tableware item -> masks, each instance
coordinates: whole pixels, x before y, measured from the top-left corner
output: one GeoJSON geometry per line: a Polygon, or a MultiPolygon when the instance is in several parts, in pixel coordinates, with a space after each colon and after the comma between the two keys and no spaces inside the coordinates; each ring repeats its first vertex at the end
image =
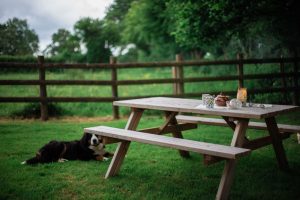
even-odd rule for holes
{"type": "Polygon", "coordinates": [[[202,104],[205,105],[206,105],[206,97],[211,95],[209,94],[202,94],[202,104]]]}
{"type": "Polygon", "coordinates": [[[210,96],[206,96],[205,99],[205,107],[208,108],[214,108],[214,96],[208,95],[210,96]]]}
{"type": "Polygon", "coordinates": [[[226,106],[226,101],[229,101],[229,96],[227,96],[222,93],[221,93],[218,95],[217,96],[214,100],[215,104],[218,106],[226,106]]]}
{"type": "Polygon", "coordinates": [[[241,101],[243,106],[245,106],[247,101],[247,88],[238,88],[237,97],[238,100],[241,101]]]}
{"type": "Polygon", "coordinates": [[[242,102],[240,100],[236,99],[232,99],[231,101],[227,101],[226,104],[229,109],[237,109],[242,107],[242,102]]]}

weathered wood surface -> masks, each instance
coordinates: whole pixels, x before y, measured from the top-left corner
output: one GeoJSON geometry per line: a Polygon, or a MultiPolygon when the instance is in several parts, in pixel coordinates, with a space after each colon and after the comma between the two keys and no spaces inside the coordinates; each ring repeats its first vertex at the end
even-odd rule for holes
{"type": "MultiPolygon", "coordinates": [[[[162,127],[157,127],[149,128],[138,130],[140,132],[155,134],[161,135],[166,134],[168,134],[175,131],[184,131],[198,128],[196,124],[188,123],[189,124],[183,123],[185,124],[169,125],[167,126],[163,129],[160,128],[162,127]]],[[[105,144],[109,144],[116,143],[120,142],[120,140],[112,138],[104,137],[103,139],[103,143],[105,144]]]]}
{"type": "MultiPolygon", "coordinates": [[[[183,82],[187,83],[194,82],[223,81],[230,80],[238,80],[239,76],[235,75],[227,76],[203,77],[183,78],[181,79],[177,78],[157,79],[135,80],[118,80],[114,81],[110,80],[46,80],[43,82],[47,85],[114,85],[112,84],[121,85],[128,85],[151,84],[157,84],[178,83],[183,82]]],[[[267,76],[271,76],[274,78],[280,78],[284,75],[286,78],[294,76],[294,73],[270,73],[268,74],[252,74],[243,76],[244,79],[257,79],[264,78],[267,76]]],[[[0,80],[0,85],[39,85],[41,81],[37,80],[0,80]]],[[[286,92],[294,90],[294,87],[290,87],[284,86],[279,91],[286,92]]],[[[269,87],[268,89],[260,89],[254,91],[268,92],[269,87]]],[[[274,88],[278,90],[280,88],[274,88]]],[[[299,77],[299,71],[298,74],[299,77]]]]}
{"type": "MultiPolygon", "coordinates": [[[[99,69],[116,67],[114,68],[129,68],[152,67],[161,67],[180,66],[184,65],[191,66],[197,66],[202,67],[200,66],[215,65],[222,65],[218,67],[222,67],[224,65],[233,64],[237,64],[241,61],[235,60],[222,60],[218,61],[184,61],[179,63],[175,62],[158,62],[136,63],[119,63],[111,65],[112,64],[104,63],[101,64],[97,63],[88,64],[82,63],[78,64],[54,63],[49,63],[45,64],[45,68],[60,68],[71,69],[75,68],[84,69],[92,69],[99,68],[99,69]]],[[[300,60],[299,56],[295,58],[278,58],[256,59],[244,59],[242,62],[245,64],[253,64],[274,63],[281,63],[279,62],[292,63],[300,60]]],[[[39,66],[35,63],[27,63],[7,62],[1,62],[0,67],[5,68],[22,68],[26,67],[31,68],[36,68],[39,66]]]]}
{"type": "Polygon", "coordinates": [[[265,108],[243,107],[239,109],[228,109],[225,107],[216,107],[212,109],[203,107],[196,107],[202,104],[202,100],[184,99],[179,98],[157,97],[152,98],[136,99],[129,100],[117,101],[115,100],[113,104],[117,106],[124,106],[136,108],[149,109],[178,112],[182,112],[214,115],[231,117],[240,118],[257,119],[261,119],[274,116],[278,114],[284,113],[296,110],[300,108],[300,107],[296,106],[284,105],[274,105],[270,108],[265,108]]]}
{"type": "Polygon", "coordinates": [[[203,142],[194,141],[185,139],[169,137],[167,136],[150,134],[146,133],[121,129],[102,126],[97,127],[85,128],[83,132],[101,135],[103,136],[116,138],[121,140],[138,142],[172,148],[204,154],[231,159],[235,159],[242,156],[248,155],[250,152],[250,150],[241,148],[209,143],[203,142]]]}
{"type": "MultiPolygon", "coordinates": [[[[108,169],[106,173],[105,178],[116,175],[120,169],[126,154],[130,145],[130,141],[124,141],[123,139],[123,141],[119,143],[108,169]]],[[[144,111],[145,110],[139,109],[132,109],[130,116],[125,127],[125,130],[124,129],[120,129],[124,131],[128,130],[136,130],[138,126],[140,120],[144,111]]]]}
{"type": "MultiPolygon", "coordinates": [[[[210,125],[224,126],[228,126],[228,124],[224,121],[226,120],[215,118],[210,118],[194,116],[178,115],[177,114],[176,118],[179,122],[186,123],[196,123],[210,125]]],[[[279,131],[282,132],[300,133],[300,126],[296,125],[277,124],[278,126],[279,131]]],[[[253,129],[263,130],[267,130],[267,127],[266,123],[258,122],[249,122],[248,128],[253,129]]]]}
{"type": "Polygon", "coordinates": [[[285,170],[285,171],[289,169],[289,167],[285,152],[280,135],[275,117],[270,117],[272,118],[266,118],[265,121],[266,122],[268,131],[271,137],[272,142],[275,153],[278,163],[279,166],[281,170],[285,170]]]}
{"type": "MultiPolygon", "coordinates": [[[[230,191],[231,186],[233,182],[234,175],[237,162],[236,160],[227,160],[223,171],[218,190],[216,197],[216,200],[221,200],[228,199],[230,191]]],[[[233,147],[241,147],[244,145],[245,141],[245,134],[248,126],[249,120],[250,119],[241,119],[237,122],[236,126],[231,143],[232,148],[233,147]]]]}

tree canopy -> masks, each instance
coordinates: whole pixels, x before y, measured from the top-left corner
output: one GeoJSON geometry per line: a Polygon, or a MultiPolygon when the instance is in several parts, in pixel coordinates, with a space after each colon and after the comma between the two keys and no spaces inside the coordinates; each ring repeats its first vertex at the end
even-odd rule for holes
{"type": "Polygon", "coordinates": [[[69,58],[73,55],[76,54],[81,53],[80,44],[79,38],[74,35],[71,34],[68,30],[64,29],[59,29],[57,32],[52,35],[52,43],[48,45],[46,49],[45,48],[44,53],[50,56],[53,56],[64,55],[64,57],[69,58]]]}
{"type": "Polygon", "coordinates": [[[28,25],[26,20],[22,20],[17,18],[12,18],[14,19],[9,19],[6,23],[2,24],[0,24],[0,55],[32,55],[32,54],[37,52],[39,48],[39,39],[37,35],[34,30],[30,29],[28,25]]]}
{"type": "MultiPolygon", "coordinates": [[[[241,0],[237,1],[227,0],[208,1],[204,0],[115,0],[107,10],[106,16],[102,19],[83,18],[76,22],[72,31],[60,29],[52,35],[52,42],[44,52],[50,56],[59,56],[71,61],[94,62],[107,62],[112,52],[119,54],[125,61],[141,61],[174,59],[174,54],[183,53],[188,58],[201,58],[207,51],[216,58],[222,57],[231,58],[238,52],[244,53],[246,57],[275,57],[283,54],[290,56],[300,50],[300,1],[292,0],[251,0],[241,0]]],[[[1,44],[0,54],[21,55],[35,53],[38,49],[38,38],[34,31],[29,28],[26,21],[14,18],[4,24],[0,24],[1,44]]]]}
{"type": "Polygon", "coordinates": [[[172,33],[175,37],[177,42],[182,46],[203,48],[204,47],[208,48],[217,45],[225,47],[229,45],[231,40],[239,41],[234,43],[239,44],[240,50],[247,54],[251,51],[258,51],[263,45],[267,45],[266,49],[275,47],[279,49],[285,48],[292,49],[299,48],[300,24],[299,7],[299,1],[253,0],[254,1],[243,0],[237,1],[223,0],[213,1],[197,0],[191,1],[185,0],[181,1],[175,0],[169,0],[167,4],[172,16],[175,27],[172,33]]]}

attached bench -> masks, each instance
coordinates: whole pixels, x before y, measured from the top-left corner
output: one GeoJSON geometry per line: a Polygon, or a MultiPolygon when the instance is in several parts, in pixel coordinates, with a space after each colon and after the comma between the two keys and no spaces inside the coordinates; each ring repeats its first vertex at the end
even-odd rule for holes
{"type": "Polygon", "coordinates": [[[222,145],[196,141],[159,135],[152,134],[129,130],[115,128],[104,126],[96,126],[98,127],[85,128],[83,132],[99,135],[105,137],[117,139],[121,141],[138,142],[142,143],[155,145],[172,148],[180,150],[195,152],[201,154],[209,155],[219,157],[226,159],[236,159],[242,156],[248,155],[252,150],[241,148],[222,145]]]}
{"type": "MultiPolygon", "coordinates": [[[[177,115],[176,118],[178,122],[182,123],[201,124],[209,125],[222,126],[228,126],[228,125],[224,119],[210,118],[201,117],[195,116],[177,115]]],[[[298,141],[299,145],[300,143],[300,126],[294,125],[292,125],[278,124],[278,128],[280,133],[282,133],[282,138],[287,138],[288,135],[293,133],[297,133],[298,141]]],[[[249,122],[248,127],[248,128],[253,129],[263,130],[267,130],[266,124],[265,123],[257,122],[249,122]]]]}

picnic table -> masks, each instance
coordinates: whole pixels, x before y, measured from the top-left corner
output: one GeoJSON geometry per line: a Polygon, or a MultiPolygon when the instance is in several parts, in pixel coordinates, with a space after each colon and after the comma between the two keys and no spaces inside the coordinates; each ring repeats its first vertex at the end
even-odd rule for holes
{"type": "Polygon", "coordinates": [[[182,157],[189,157],[189,151],[197,152],[204,155],[204,163],[211,164],[225,159],[225,165],[217,193],[216,199],[228,199],[231,186],[233,181],[234,173],[237,163],[239,157],[248,155],[251,151],[267,145],[272,144],[280,170],[289,170],[288,163],[282,141],[283,139],[288,137],[291,133],[300,132],[300,126],[280,125],[277,124],[275,117],[281,114],[291,112],[299,109],[299,107],[290,105],[273,105],[267,108],[255,107],[244,107],[237,109],[229,109],[225,107],[221,107],[207,108],[203,106],[201,100],[177,98],[159,97],[116,101],[112,104],[116,106],[125,106],[131,108],[131,113],[127,123],[125,129],[119,129],[101,126],[88,128],[83,129],[85,132],[98,134],[108,139],[117,140],[119,144],[105,176],[107,178],[117,174],[121,166],[131,141],[139,142],[177,149],[182,157]],[[202,123],[212,125],[221,125],[230,127],[233,132],[232,138],[230,146],[209,143],[184,139],[183,140],[182,131],[197,128],[197,123],[202,123]],[[136,131],[138,125],[143,113],[146,109],[163,111],[165,114],[165,122],[159,127],[152,128],[136,131]],[[248,128],[265,129],[269,132],[269,136],[255,139],[251,141],[246,138],[246,132],[248,128]],[[196,117],[194,114],[218,116],[222,119],[196,117]],[[248,122],[253,119],[263,120],[263,123],[253,122],[248,122]],[[167,133],[172,133],[173,137],[162,136],[167,133]]]}

